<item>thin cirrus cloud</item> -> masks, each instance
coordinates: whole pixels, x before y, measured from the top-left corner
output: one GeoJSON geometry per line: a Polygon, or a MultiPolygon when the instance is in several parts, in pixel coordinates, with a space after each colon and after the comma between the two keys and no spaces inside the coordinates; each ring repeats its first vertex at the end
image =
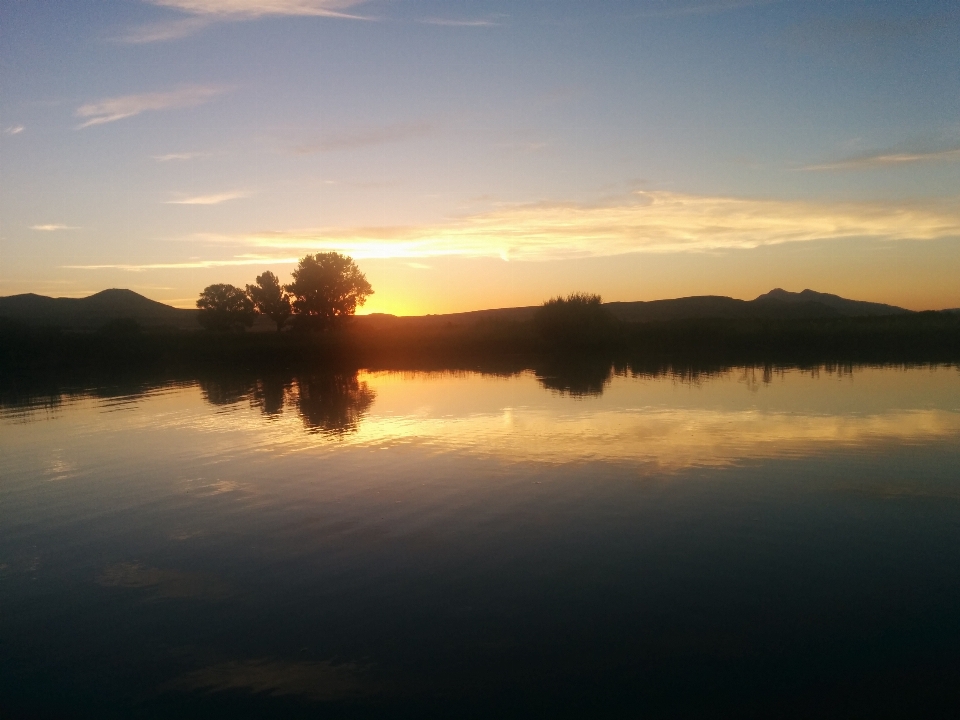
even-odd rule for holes
{"type": "Polygon", "coordinates": [[[200,157],[204,155],[203,153],[198,153],[187,152],[183,153],[170,153],[162,155],[158,155],[152,156],[152,159],[158,162],[185,161],[200,157]]]}
{"type": "Polygon", "coordinates": [[[179,11],[189,17],[130,28],[116,39],[126,43],[142,44],[175,40],[189,36],[215,22],[225,22],[249,20],[269,16],[329,17],[346,19],[367,20],[371,18],[348,13],[344,11],[367,1],[363,0],[146,0],[150,4],[179,11]]]}
{"type": "Polygon", "coordinates": [[[452,27],[491,27],[499,25],[500,23],[487,19],[457,19],[435,18],[427,18],[420,21],[423,24],[452,27]]]}
{"type": "Polygon", "coordinates": [[[921,163],[943,161],[955,161],[960,160],[960,148],[950,148],[942,150],[926,152],[893,152],[865,155],[834,162],[804,166],[800,169],[806,171],[825,171],[875,169],[921,163]]]}
{"type": "Polygon", "coordinates": [[[144,112],[181,108],[199,105],[225,92],[225,88],[206,86],[188,86],[171,91],[136,94],[116,97],[82,105],[76,110],[75,115],[85,120],[77,127],[81,129],[133,117],[144,112]]]}
{"type": "Polygon", "coordinates": [[[293,16],[336,17],[354,19],[365,19],[360,16],[353,15],[343,12],[352,7],[363,4],[367,0],[149,0],[150,4],[174,9],[194,15],[230,18],[254,18],[266,16],[293,16]]]}
{"type": "Polygon", "coordinates": [[[165,204],[186,205],[215,205],[232,200],[248,197],[250,193],[242,191],[233,191],[223,193],[195,196],[166,201],[165,204]]]}
{"type": "Polygon", "coordinates": [[[15,125],[4,128],[3,132],[8,135],[16,135],[22,133],[26,128],[22,125],[15,125]]]}
{"type": "Polygon", "coordinates": [[[297,262],[298,258],[292,257],[280,257],[252,254],[243,254],[227,259],[217,259],[211,260],[193,259],[181,262],[134,264],[67,265],[62,267],[66,269],[93,270],[111,269],[132,272],[141,272],[151,270],[191,269],[200,269],[220,267],[232,267],[256,265],[271,265],[292,264],[297,262]]]}
{"type": "Polygon", "coordinates": [[[183,38],[193,34],[206,27],[212,22],[208,19],[200,17],[190,17],[171,21],[152,23],[130,28],[125,31],[115,39],[123,43],[136,44],[144,44],[169,41],[183,38]]]}
{"type": "Polygon", "coordinates": [[[906,203],[822,203],[698,196],[658,191],[636,193],[631,201],[615,205],[533,204],[507,207],[443,224],[421,226],[311,229],[261,232],[242,235],[203,236],[206,243],[256,248],[255,253],[239,254],[231,258],[143,265],[70,266],[83,269],[150,270],[289,263],[305,252],[339,251],[358,259],[392,258],[415,262],[432,257],[500,258],[504,260],[537,261],[613,256],[634,253],[673,253],[747,249],[786,243],[871,238],[881,241],[926,240],[960,236],[960,207],[956,202],[906,203]]]}
{"type": "Polygon", "coordinates": [[[38,231],[50,232],[64,230],[73,230],[79,228],[62,224],[41,224],[30,226],[30,229],[38,231]]]}
{"type": "Polygon", "coordinates": [[[507,207],[444,224],[416,227],[388,227],[278,231],[258,233],[235,238],[239,244],[277,251],[309,251],[336,250],[360,258],[420,258],[440,256],[499,257],[505,260],[539,260],[607,256],[640,252],[669,253],[753,248],[785,243],[865,237],[880,240],[926,240],[960,236],[960,207],[955,203],[824,203],[697,196],[666,192],[641,192],[630,202],[614,205],[538,204],[507,207]]]}
{"type": "Polygon", "coordinates": [[[646,0],[638,4],[640,17],[658,18],[700,15],[709,15],[735,11],[774,4],[782,0],[646,0]]]}

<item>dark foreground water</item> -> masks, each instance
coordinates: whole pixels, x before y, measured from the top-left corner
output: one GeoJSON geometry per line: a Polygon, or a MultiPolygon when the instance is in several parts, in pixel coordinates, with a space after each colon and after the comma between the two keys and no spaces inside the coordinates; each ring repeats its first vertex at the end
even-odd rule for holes
{"type": "Polygon", "coordinates": [[[960,698],[960,370],[944,367],[763,372],[739,369],[704,376],[624,376],[578,386],[532,375],[370,373],[217,380],[124,391],[92,390],[54,399],[8,402],[0,415],[0,717],[419,717],[948,716],[960,698]]]}

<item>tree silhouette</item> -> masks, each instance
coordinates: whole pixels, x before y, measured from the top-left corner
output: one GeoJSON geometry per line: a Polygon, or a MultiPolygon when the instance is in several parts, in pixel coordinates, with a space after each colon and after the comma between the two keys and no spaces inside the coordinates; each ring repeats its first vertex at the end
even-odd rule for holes
{"type": "Polygon", "coordinates": [[[244,290],[229,284],[214,284],[205,288],[195,304],[199,310],[198,321],[205,328],[209,330],[225,331],[234,329],[241,330],[252,325],[255,313],[253,303],[244,290]]]}
{"type": "Polygon", "coordinates": [[[294,296],[293,305],[294,311],[308,326],[322,328],[331,326],[337,319],[353,315],[358,307],[364,304],[367,297],[375,292],[351,257],[334,252],[308,255],[301,259],[296,269],[292,272],[293,282],[285,287],[294,296]]]}
{"type": "Polygon", "coordinates": [[[256,277],[256,284],[246,286],[247,293],[251,299],[257,311],[261,314],[268,316],[276,324],[278,333],[292,313],[290,298],[279,282],[278,278],[269,270],[256,277]]]}

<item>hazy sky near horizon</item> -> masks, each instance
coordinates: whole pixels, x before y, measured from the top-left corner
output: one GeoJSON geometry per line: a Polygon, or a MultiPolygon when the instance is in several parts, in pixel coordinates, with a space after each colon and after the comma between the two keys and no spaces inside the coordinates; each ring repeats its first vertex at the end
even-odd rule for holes
{"type": "Polygon", "coordinates": [[[286,279],[298,256],[333,249],[354,256],[377,291],[363,310],[413,314],[532,304],[568,291],[598,292],[611,301],[713,294],[750,298],[777,286],[796,291],[806,288],[916,308],[960,307],[960,7],[955,1],[571,0],[74,0],[68,2],[13,0],[0,4],[0,295],[28,292],[77,297],[109,287],[128,287],[155,299],[187,308],[210,282],[248,283],[265,268],[286,279]]]}

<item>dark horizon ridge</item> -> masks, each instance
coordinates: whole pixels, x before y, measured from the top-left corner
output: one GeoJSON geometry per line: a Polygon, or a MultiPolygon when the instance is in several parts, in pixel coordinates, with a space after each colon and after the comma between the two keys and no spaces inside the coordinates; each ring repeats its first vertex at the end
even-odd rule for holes
{"type": "MultiPolygon", "coordinates": [[[[646,301],[611,301],[602,304],[617,319],[624,322],[652,322],[693,319],[780,319],[830,317],[850,317],[911,314],[915,311],[892,305],[851,299],[807,289],[797,293],[775,288],[751,300],[742,300],[722,295],[701,295],[646,301]]],[[[28,293],[0,297],[0,317],[25,323],[77,327],[94,327],[115,319],[133,319],[145,325],[197,329],[196,310],[174,307],[146,297],[130,289],[109,288],[83,298],[54,297],[28,293]]],[[[539,305],[492,308],[460,312],[402,316],[380,313],[356,316],[362,322],[377,323],[393,321],[454,322],[493,320],[521,322],[531,320],[539,305]]]]}

